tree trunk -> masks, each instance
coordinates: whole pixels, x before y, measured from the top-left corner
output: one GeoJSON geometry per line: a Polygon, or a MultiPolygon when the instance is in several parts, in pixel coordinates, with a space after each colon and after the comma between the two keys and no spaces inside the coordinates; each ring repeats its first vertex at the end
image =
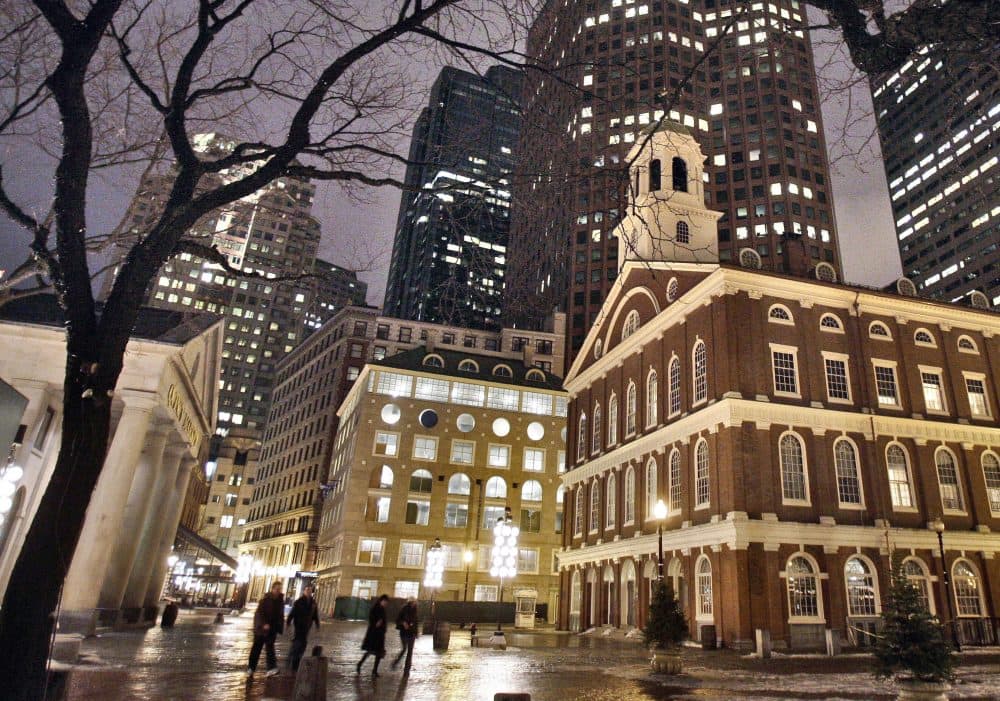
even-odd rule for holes
{"type": "Polygon", "coordinates": [[[49,647],[57,612],[61,588],[73,556],[91,496],[101,471],[108,443],[111,401],[106,392],[95,388],[91,398],[81,398],[88,379],[81,371],[79,362],[71,354],[68,358],[63,403],[64,411],[60,449],[56,465],[14,566],[0,612],[0,676],[4,698],[13,701],[37,701],[44,698],[49,647]]]}

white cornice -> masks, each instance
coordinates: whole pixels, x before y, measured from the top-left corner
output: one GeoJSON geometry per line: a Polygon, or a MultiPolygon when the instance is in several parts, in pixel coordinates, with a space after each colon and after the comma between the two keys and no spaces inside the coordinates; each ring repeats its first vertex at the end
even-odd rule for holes
{"type": "Polygon", "coordinates": [[[737,427],[745,422],[754,423],[759,430],[767,430],[771,425],[804,427],[816,433],[857,433],[872,441],[874,436],[909,438],[929,442],[963,443],[993,447],[1000,447],[1000,427],[991,427],[928,421],[906,417],[875,416],[858,412],[731,398],[725,398],[592,459],[562,475],[563,484],[568,488],[591,479],[609,469],[676,442],[687,442],[691,436],[720,426],[737,427]]]}

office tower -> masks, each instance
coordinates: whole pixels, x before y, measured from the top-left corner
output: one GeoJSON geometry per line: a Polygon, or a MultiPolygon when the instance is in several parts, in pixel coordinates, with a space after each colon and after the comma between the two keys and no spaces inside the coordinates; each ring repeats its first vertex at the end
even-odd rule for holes
{"type": "Polygon", "coordinates": [[[497,65],[481,76],[447,66],[433,84],[429,105],[421,113],[414,128],[405,180],[408,189],[402,195],[384,304],[387,316],[483,329],[499,329],[501,301],[505,275],[509,227],[511,174],[521,118],[518,103],[524,77],[520,72],[497,65]]]}
{"type": "Polygon", "coordinates": [[[969,54],[924,50],[896,71],[872,80],[873,96],[904,274],[912,280],[922,294],[953,302],[979,290],[992,305],[1000,302],[1000,189],[997,185],[998,133],[1000,126],[1000,81],[993,64],[975,62],[969,54]]]}
{"type": "MultiPolygon", "coordinates": [[[[313,284],[309,279],[286,281],[243,277],[227,274],[218,266],[185,252],[170,259],[162,268],[147,293],[150,306],[182,311],[204,311],[226,315],[216,432],[224,435],[230,427],[239,426],[261,430],[266,416],[277,361],[302,340],[313,284]]],[[[298,275],[313,268],[321,226],[310,214],[315,188],[309,181],[281,177],[264,188],[199,221],[188,236],[207,245],[215,245],[228,259],[231,266],[273,278],[288,275],[298,275]]],[[[166,198],[170,179],[159,174],[146,177],[126,216],[127,226],[140,233],[144,224],[155,221],[166,198]]],[[[197,150],[204,154],[225,153],[233,144],[217,134],[204,134],[194,139],[197,150]]],[[[243,171],[224,171],[214,176],[211,186],[242,176],[243,171]]]]}
{"type": "Polygon", "coordinates": [[[311,303],[306,311],[305,330],[306,334],[312,333],[344,307],[355,305],[366,305],[367,284],[357,278],[357,273],[320,258],[315,258],[313,271],[311,303]]]}
{"type": "Polygon", "coordinates": [[[840,266],[818,94],[804,7],[794,0],[759,3],[716,4],[715,0],[673,1],[591,0],[577,3],[547,3],[529,32],[528,54],[556,72],[529,72],[523,103],[524,117],[514,189],[509,270],[505,302],[509,321],[532,325],[537,311],[559,306],[569,314],[569,357],[579,348],[618,273],[617,243],[608,236],[623,214],[628,181],[625,157],[642,128],[664,117],[686,126],[701,143],[708,157],[705,172],[706,205],[723,213],[718,230],[720,261],[735,260],[746,247],[758,253],[763,269],[784,270],[784,232],[801,232],[812,260],[840,266]]]}

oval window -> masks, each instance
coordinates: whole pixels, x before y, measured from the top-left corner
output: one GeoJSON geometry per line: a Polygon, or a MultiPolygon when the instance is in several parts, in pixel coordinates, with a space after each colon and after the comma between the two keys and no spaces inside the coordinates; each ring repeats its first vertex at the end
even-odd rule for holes
{"type": "Polygon", "coordinates": [[[508,435],[510,431],[510,424],[508,420],[504,418],[497,418],[492,425],[492,429],[494,434],[499,437],[504,437],[508,435]]]}
{"type": "Polygon", "coordinates": [[[473,430],[476,424],[475,419],[471,414],[465,413],[458,415],[456,425],[460,432],[467,433],[473,430]]]}
{"type": "Polygon", "coordinates": [[[433,428],[438,422],[438,416],[435,410],[427,409],[420,413],[419,417],[419,421],[422,426],[426,428],[433,428]]]}
{"type": "Polygon", "coordinates": [[[381,411],[381,417],[384,422],[391,425],[397,423],[401,416],[401,409],[395,404],[389,403],[384,406],[381,411]]]}
{"type": "Polygon", "coordinates": [[[543,425],[536,421],[530,423],[527,428],[527,434],[529,438],[534,441],[541,440],[544,436],[545,431],[543,425]]]}

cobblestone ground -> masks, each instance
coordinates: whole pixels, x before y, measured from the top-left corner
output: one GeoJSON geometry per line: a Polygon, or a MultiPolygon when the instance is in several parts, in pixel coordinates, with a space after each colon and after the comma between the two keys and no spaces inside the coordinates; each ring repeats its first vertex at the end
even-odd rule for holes
{"type": "MultiPolygon", "coordinates": [[[[705,652],[691,647],[684,651],[684,673],[676,677],[655,677],[648,672],[647,654],[633,641],[540,632],[530,634],[508,633],[509,648],[505,651],[469,647],[467,631],[453,630],[449,651],[441,653],[433,651],[431,636],[420,636],[415,647],[413,669],[408,680],[388,666],[398,647],[398,638],[388,640],[389,658],[383,661],[380,679],[371,680],[369,661],[362,676],[354,672],[365,627],[361,623],[327,622],[309,640],[322,646],[329,661],[329,701],[363,701],[407,699],[433,701],[489,701],[499,692],[530,692],[533,701],[642,701],[650,699],[891,699],[896,697],[891,686],[875,683],[869,672],[871,661],[867,655],[844,655],[836,658],[778,655],[770,660],[758,660],[728,650],[705,652]]],[[[251,614],[229,618],[223,625],[212,625],[211,617],[183,612],[175,629],[108,633],[85,643],[84,651],[129,670],[129,684],[120,698],[138,701],[266,701],[263,661],[255,679],[247,685],[243,676],[250,645],[251,614]]],[[[1000,648],[963,652],[958,682],[949,698],[973,700],[1000,700],[1000,648]]],[[[290,637],[284,636],[277,641],[280,664],[285,665],[290,637]]]]}

